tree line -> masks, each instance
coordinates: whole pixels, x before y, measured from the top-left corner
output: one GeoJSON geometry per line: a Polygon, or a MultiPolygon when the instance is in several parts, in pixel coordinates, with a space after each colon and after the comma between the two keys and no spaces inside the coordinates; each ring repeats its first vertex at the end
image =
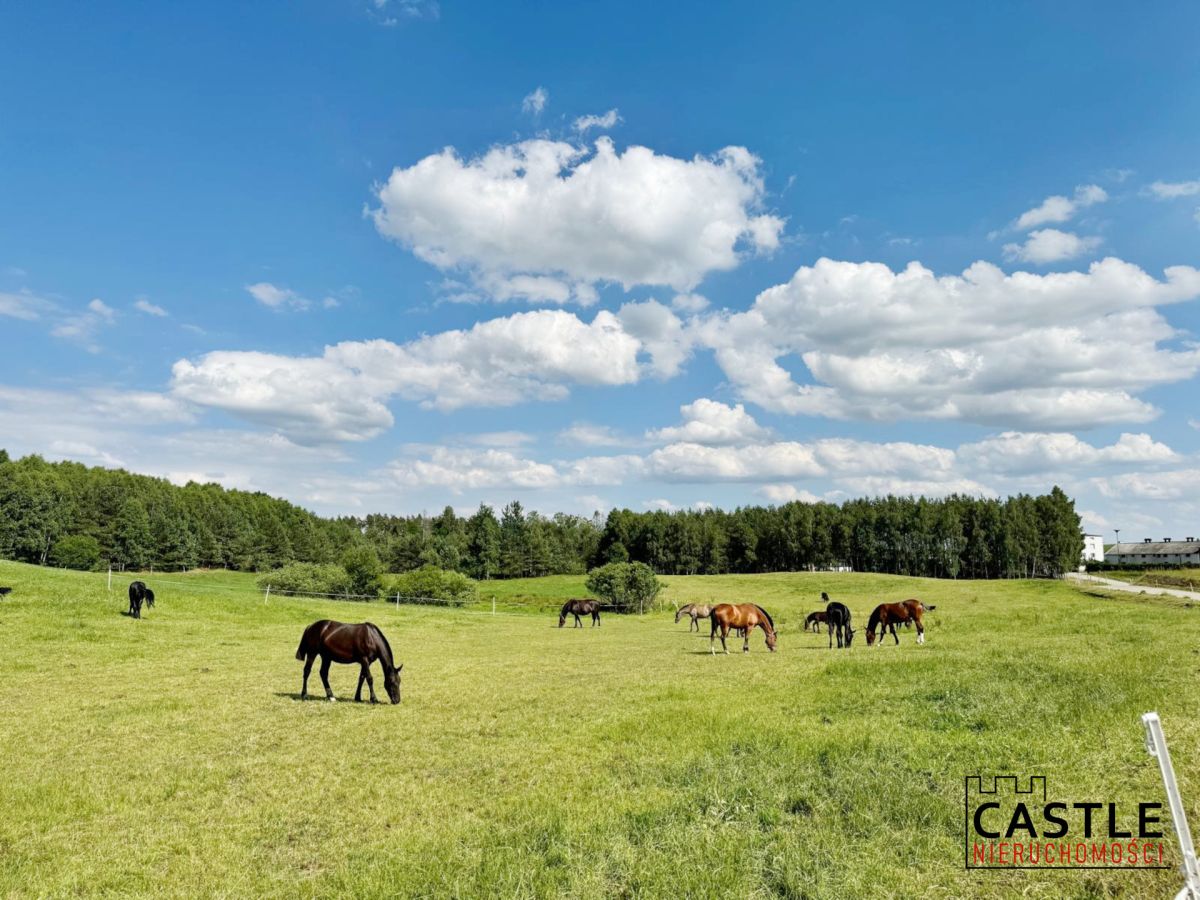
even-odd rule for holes
{"type": "Polygon", "coordinates": [[[1003,500],[958,496],[935,499],[910,496],[855,499],[841,504],[790,502],[778,506],[643,512],[612,510],[606,517],[528,512],[515,500],[498,513],[486,504],[467,517],[448,506],[439,514],[323,518],[286,501],[257,493],[192,482],[180,487],[162,479],[72,462],[48,462],[34,454],[14,461],[0,449],[0,558],[65,567],[176,570],[205,567],[265,572],[293,562],[328,564],[368,552],[386,572],[406,572],[429,566],[460,572],[478,580],[582,573],[611,562],[642,562],[658,574],[714,574],[825,569],[842,566],[858,571],[934,577],[1003,578],[1058,575],[1077,566],[1083,549],[1080,522],[1072,501],[1058,486],[1042,496],[1017,495],[1003,500]]]}

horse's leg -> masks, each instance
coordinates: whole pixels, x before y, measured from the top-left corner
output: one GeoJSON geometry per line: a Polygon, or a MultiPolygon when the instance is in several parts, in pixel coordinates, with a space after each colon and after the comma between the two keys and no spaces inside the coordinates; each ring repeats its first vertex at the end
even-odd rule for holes
{"type": "Polygon", "coordinates": [[[745,631],[743,638],[743,652],[748,654],[749,650],[749,634],[752,629],[748,627],[745,631]]]}
{"type": "Polygon", "coordinates": [[[722,624],[720,634],[723,650],[726,655],[728,655],[727,645],[726,641],[730,628],[728,624],[722,624]]]}
{"type": "Polygon", "coordinates": [[[328,678],[328,674],[331,666],[332,658],[322,655],[322,664],[320,670],[320,676],[326,691],[327,699],[332,702],[336,699],[333,694],[328,678]]]}
{"type": "Polygon", "coordinates": [[[360,675],[357,686],[354,702],[361,702],[361,689],[367,676],[367,668],[365,664],[362,664],[360,675]]]}
{"type": "Polygon", "coordinates": [[[711,618],[710,641],[710,653],[715,655],[715,639],[719,625],[718,620],[714,614],[711,618]]]}
{"type": "Polygon", "coordinates": [[[890,626],[890,630],[896,645],[898,646],[899,642],[898,637],[896,630],[895,623],[891,621],[890,626]]]}
{"type": "Polygon", "coordinates": [[[315,653],[307,655],[303,672],[301,699],[307,699],[307,683],[316,655],[315,653]]]}
{"type": "Polygon", "coordinates": [[[373,685],[373,678],[370,669],[370,662],[365,660],[362,664],[362,672],[360,678],[360,688],[361,686],[361,681],[364,677],[369,688],[370,698],[370,702],[377,705],[378,701],[373,685]]]}
{"type": "Polygon", "coordinates": [[[917,644],[924,644],[924,635],[925,631],[921,619],[918,617],[914,617],[915,626],[917,631],[917,644]]]}

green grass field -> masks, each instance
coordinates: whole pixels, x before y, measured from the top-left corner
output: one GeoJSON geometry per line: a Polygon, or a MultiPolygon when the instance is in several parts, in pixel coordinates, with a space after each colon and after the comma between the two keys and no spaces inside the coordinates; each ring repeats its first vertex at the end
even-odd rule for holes
{"type": "MultiPolygon", "coordinates": [[[[1200,610],[1177,600],[1079,590],[1058,582],[952,582],[827,573],[667,579],[666,602],[715,599],[756,600],[773,613],[780,630],[779,653],[768,654],[757,632],[749,655],[709,656],[707,635],[691,634],[668,613],[606,618],[601,629],[557,629],[553,610],[583,582],[568,577],[485,585],[479,607],[461,610],[260,597],[248,575],[146,576],[160,600],[141,622],[124,617],[126,575],[109,595],[102,577],[0,563],[0,582],[16,589],[0,606],[0,895],[385,896],[1088,897],[1173,895],[1181,883],[1174,872],[964,872],[962,776],[973,773],[1044,773],[1062,795],[1127,802],[1163,798],[1157,768],[1144,749],[1139,714],[1154,708],[1162,715],[1193,825],[1200,825],[1200,610]],[[376,621],[405,665],[401,706],[297,701],[302,667],[293,657],[303,626],[321,617],[376,621]],[[829,652],[825,637],[799,631],[823,588],[852,607],[860,630],[873,603],[916,596],[936,605],[924,647],[903,630],[900,645],[829,652]]],[[[331,680],[343,702],[352,699],[357,669],[338,665],[331,680]]]]}

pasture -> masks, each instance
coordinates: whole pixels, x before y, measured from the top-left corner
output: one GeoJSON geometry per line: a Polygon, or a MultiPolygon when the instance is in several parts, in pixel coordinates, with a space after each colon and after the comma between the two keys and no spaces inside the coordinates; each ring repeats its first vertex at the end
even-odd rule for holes
{"type": "Polygon", "coordinates": [[[1181,600],[1081,591],[1061,582],[959,582],[831,573],[665,578],[667,602],[755,601],[775,615],[780,651],[769,655],[757,630],[748,655],[709,656],[707,625],[698,637],[665,610],[641,617],[604,615],[601,628],[557,629],[557,608],[566,596],[583,594],[581,577],[485,584],[479,607],[456,610],[287,598],[263,602],[250,577],[229,573],[143,576],[158,602],[139,622],[125,617],[127,574],[106,591],[103,577],[0,562],[0,582],[15,591],[0,602],[0,895],[379,896],[1097,897],[1172,896],[1181,883],[1174,872],[966,872],[963,867],[963,775],[980,772],[1039,772],[1062,794],[1126,802],[1163,797],[1157,769],[1143,747],[1139,714],[1157,708],[1163,719],[1193,826],[1200,823],[1200,611],[1181,600]],[[404,667],[402,705],[354,704],[357,667],[334,666],[330,681],[342,702],[298,701],[302,665],[293,657],[304,626],[323,617],[379,624],[404,667]],[[875,650],[862,637],[873,604],[912,596],[937,605],[923,647],[909,630],[875,650]],[[800,631],[823,589],[852,608],[858,635],[850,651],[828,651],[826,637],[800,631]]]}

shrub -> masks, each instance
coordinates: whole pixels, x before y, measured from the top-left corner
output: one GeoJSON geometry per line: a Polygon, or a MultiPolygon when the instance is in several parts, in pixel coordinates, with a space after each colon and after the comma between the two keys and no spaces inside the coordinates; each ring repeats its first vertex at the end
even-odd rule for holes
{"type": "Polygon", "coordinates": [[[98,542],[95,538],[88,535],[72,535],[60,539],[54,546],[50,555],[50,560],[53,565],[69,569],[84,570],[90,570],[98,567],[101,551],[98,542]]]}
{"type": "Polygon", "coordinates": [[[589,571],[586,583],[587,589],[608,602],[619,612],[635,612],[643,613],[650,607],[664,586],[655,576],[649,566],[639,562],[629,563],[613,562],[589,571]]]}
{"type": "Polygon", "coordinates": [[[431,565],[427,565],[418,569],[401,574],[386,576],[384,580],[384,590],[388,599],[399,595],[401,603],[441,603],[454,606],[461,606],[476,600],[478,595],[476,582],[459,572],[443,570],[431,565]]]}
{"type": "Polygon", "coordinates": [[[342,556],[341,563],[351,582],[351,592],[355,594],[374,596],[378,595],[382,586],[382,577],[385,570],[374,548],[365,543],[348,548],[342,556]]]}
{"type": "Polygon", "coordinates": [[[261,575],[257,579],[258,588],[265,590],[269,585],[273,591],[301,594],[322,595],[320,594],[345,595],[355,594],[351,578],[342,566],[333,564],[292,563],[272,571],[261,575]]]}

